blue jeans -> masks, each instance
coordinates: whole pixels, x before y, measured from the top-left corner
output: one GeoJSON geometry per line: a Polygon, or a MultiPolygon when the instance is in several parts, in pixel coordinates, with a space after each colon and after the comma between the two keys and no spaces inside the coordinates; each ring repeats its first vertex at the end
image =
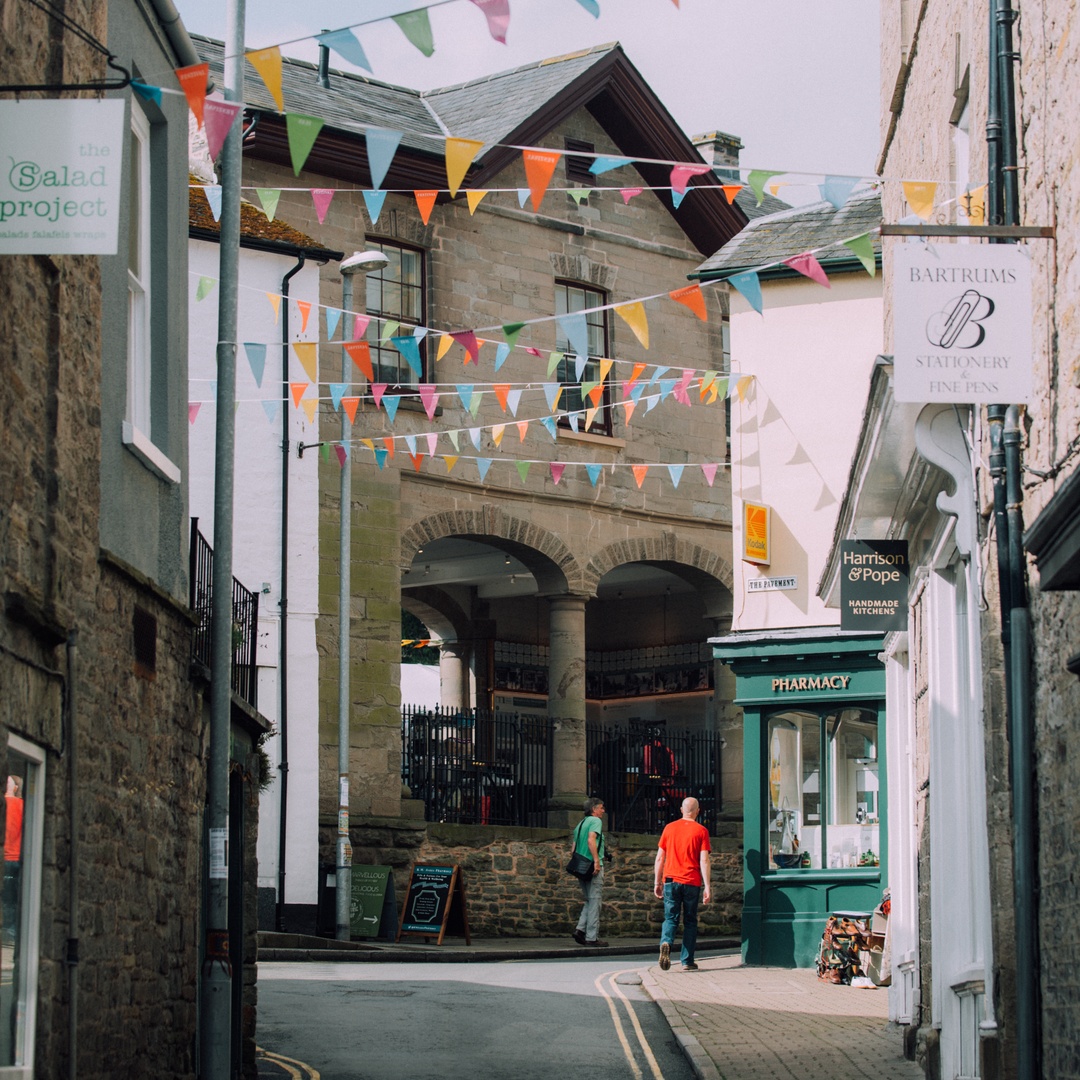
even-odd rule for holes
{"type": "Polygon", "coordinates": [[[675,882],[664,883],[663,893],[664,905],[664,919],[661,936],[661,943],[673,944],[681,913],[683,920],[683,928],[681,954],[680,960],[684,965],[693,961],[698,929],[698,908],[703,891],[703,887],[675,882]]]}

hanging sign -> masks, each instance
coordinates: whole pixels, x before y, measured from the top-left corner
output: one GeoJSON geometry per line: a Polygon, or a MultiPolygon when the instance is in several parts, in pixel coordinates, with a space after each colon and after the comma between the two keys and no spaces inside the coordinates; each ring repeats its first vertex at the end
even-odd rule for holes
{"type": "Polygon", "coordinates": [[[765,505],[743,501],[742,534],[742,560],[756,564],[768,565],[771,558],[771,508],[765,505]]]}
{"type": "Polygon", "coordinates": [[[0,166],[0,254],[116,254],[124,142],[124,101],[112,100],[41,100],[0,102],[0,145],[5,149],[0,166]]]}
{"type": "Polygon", "coordinates": [[[841,629],[847,631],[886,631],[907,629],[909,573],[908,545],[906,540],[843,540],[841,544],[840,590],[841,594],[841,629]]]}
{"type": "Polygon", "coordinates": [[[1030,260],[1026,250],[1016,245],[950,244],[907,244],[895,247],[893,283],[895,399],[900,402],[951,403],[1026,403],[1030,400],[1032,377],[1032,320],[1030,260]]]}

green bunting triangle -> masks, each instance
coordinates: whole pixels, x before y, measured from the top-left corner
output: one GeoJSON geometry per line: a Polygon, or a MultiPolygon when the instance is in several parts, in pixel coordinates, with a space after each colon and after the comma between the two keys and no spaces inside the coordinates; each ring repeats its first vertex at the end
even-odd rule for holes
{"type": "Polygon", "coordinates": [[[393,16],[393,21],[398,24],[408,40],[428,58],[434,53],[435,49],[427,8],[420,9],[393,16]]]}
{"type": "Polygon", "coordinates": [[[564,357],[564,353],[557,350],[550,353],[547,369],[547,375],[551,376],[558,366],[564,357]]]}
{"type": "Polygon", "coordinates": [[[273,221],[275,216],[281,193],[280,189],[272,188],[256,188],[256,193],[262,207],[264,214],[269,221],[273,221]]]}
{"type": "Polygon", "coordinates": [[[868,233],[845,241],[844,245],[858,258],[871,277],[876,276],[876,261],[873,249],[873,241],[868,233]]]}
{"type": "Polygon", "coordinates": [[[748,182],[755,194],[757,201],[757,205],[761,206],[764,196],[764,188],[769,179],[774,176],[781,175],[779,171],[754,170],[749,173],[748,182]]]}
{"type": "Polygon", "coordinates": [[[501,327],[507,343],[512,349],[515,346],[518,335],[525,325],[524,321],[505,324],[501,327]]]}
{"type": "Polygon", "coordinates": [[[306,115],[289,113],[286,117],[287,133],[291,160],[295,175],[299,176],[304,164],[309,156],[315,141],[324,123],[322,119],[306,115]]]}
{"type": "Polygon", "coordinates": [[[525,482],[530,468],[531,462],[527,460],[517,460],[515,464],[520,477],[521,481],[525,482]]]}

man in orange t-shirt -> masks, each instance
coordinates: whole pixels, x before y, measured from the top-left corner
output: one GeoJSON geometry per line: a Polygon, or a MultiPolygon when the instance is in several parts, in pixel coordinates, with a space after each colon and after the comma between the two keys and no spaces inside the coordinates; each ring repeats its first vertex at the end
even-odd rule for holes
{"type": "Polygon", "coordinates": [[[684,972],[699,970],[694,958],[698,924],[697,915],[699,904],[708,903],[710,896],[710,840],[708,830],[697,822],[700,809],[697,799],[690,797],[683,800],[681,807],[682,819],[667,824],[660,838],[654,868],[654,893],[664,901],[664,919],[661,937],[659,964],[662,970],[670,969],[670,950],[681,914],[683,921],[681,960],[684,972]]]}

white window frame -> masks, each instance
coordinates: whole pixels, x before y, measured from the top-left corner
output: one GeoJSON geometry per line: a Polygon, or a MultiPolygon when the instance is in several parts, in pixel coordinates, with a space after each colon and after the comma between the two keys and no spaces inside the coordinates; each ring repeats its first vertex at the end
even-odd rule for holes
{"type": "Polygon", "coordinates": [[[41,888],[45,803],[45,753],[42,748],[14,734],[8,734],[8,749],[19,753],[29,764],[23,795],[26,805],[24,812],[25,829],[22,842],[22,867],[19,935],[24,962],[19,973],[18,1000],[22,1006],[22,1017],[16,1032],[16,1065],[0,1066],[0,1080],[33,1080],[39,971],[39,943],[41,916],[41,888]]]}
{"type": "Polygon", "coordinates": [[[151,412],[152,366],[151,324],[152,303],[151,228],[151,129],[149,120],[133,99],[131,106],[128,177],[137,176],[128,194],[129,222],[129,246],[128,251],[127,400],[122,432],[122,442],[147,468],[169,483],[180,483],[181,471],[153,441],[151,412]]]}

